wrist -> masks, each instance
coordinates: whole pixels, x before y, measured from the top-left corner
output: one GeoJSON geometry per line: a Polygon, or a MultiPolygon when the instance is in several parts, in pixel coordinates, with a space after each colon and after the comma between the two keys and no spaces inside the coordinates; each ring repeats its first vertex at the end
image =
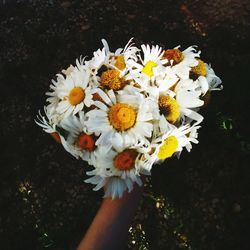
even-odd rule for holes
{"type": "Polygon", "coordinates": [[[143,191],[143,184],[142,186],[138,186],[135,182],[133,190],[131,190],[131,192],[126,191],[124,192],[122,197],[120,198],[113,199],[110,197],[104,198],[102,202],[102,206],[106,206],[110,208],[117,209],[120,207],[121,207],[121,209],[125,211],[127,208],[130,211],[134,209],[135,210],[141,198],[143,191]]]}

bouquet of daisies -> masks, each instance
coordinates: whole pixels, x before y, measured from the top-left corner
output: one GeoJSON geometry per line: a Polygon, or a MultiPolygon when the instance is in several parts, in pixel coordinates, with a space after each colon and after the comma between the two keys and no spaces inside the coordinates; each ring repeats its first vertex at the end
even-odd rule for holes
{"type": "Polygon", "coordinates": [[[105,186],[105,197],[109,196],[113,198],[121,197],[125,190],[131,191],[135,182],[142,186],[141,176],[150,174],[153,165],[175,155],[179,157],[183,149],[190,151],[193,143],[198,143],[197,136],[203,117],[198,113],[211,91],[222,89],[220,78],[216,76],[212,68],[200,59],[200,52],[193,46],[182,51],[179,47],[171,49],[164,49],[158,46],[143,45],[139,48],[132,44],[131,39],[125,47],[111,52],[106,41],[102,39],[103,47],[94,52],[90,61],[83,58],[77,59],[75,67],[71,65],[56,76],[56,80],[53,80],[48,93],[47,104],[44,108],[44,114],[39,112],[36,123],[42,127],[45,132],[49,133],[71,154],[78,159],[82,159],[94,168],[86,174],[90,177],[84,181],[95,185],[94,190],[98,190],[105,186]]]}

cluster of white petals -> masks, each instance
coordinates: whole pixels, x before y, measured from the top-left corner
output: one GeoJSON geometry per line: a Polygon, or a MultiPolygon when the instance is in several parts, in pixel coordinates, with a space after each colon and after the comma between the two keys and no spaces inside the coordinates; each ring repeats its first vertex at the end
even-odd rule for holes
{"type": "Polygon", "coordinates": [[[89,177],[85,182],[95,184],[94,191],[105,187],[105,197],[111,196],[113,198],[121,197],[126,189],[129,193],[133,188],[135,183],[142,185],[141,175],[150,175],[153,164],[160,163],[175,155],[179,157],[184,147],[189,152],[192,147],[192,143],[198,143],[198,130],[203,119],[199,112],[200,108],[206,104],[211,91],[222,89],[221,81],[210,66],[200,59],[200,53],[194,45],[182,51],[179,46],[172,49],[164,49],[157,45],[155,46],[143,45],[139,48],[132,44],[132,38],[124,48],[119,48],[115,52],[111,52],[107,42],[103,39],[103,48],[94,52],[90,61],[83,58],[78,59],[75,66],[71,65],[56,76],[56,80],[53,80],[48,93],[47,104],[44,108],[44,115],[39,112],[36,122],[45,132],[49,133],[71,154],[78,159],[80,158],[93,167],[92,171],[86,172],[89,177]]]}

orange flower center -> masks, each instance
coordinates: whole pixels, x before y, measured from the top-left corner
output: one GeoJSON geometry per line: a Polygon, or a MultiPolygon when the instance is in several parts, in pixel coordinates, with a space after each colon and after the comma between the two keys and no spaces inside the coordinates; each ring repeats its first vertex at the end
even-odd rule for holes
{"type": "Polygon", "coordinates": [[[111,69],[113,70],[108,70],[102,73],[101,78],[101,86],[104,86],[102,87],[115,90],[119,90],[121,89],[125,86],[125,82],[123,78],[121,78],[118,70],[117,70],[111,69]]]}
{"type": "Polygon", "coordinates": [[[169,63],[172,59],[173,62],[173,65],[180,63],[184,58],[183,53],[178,49],[169,49],[165,51],[163,57],[163,59],[168,59],[169,63]]]}
{"type": "Polygon", "coordinates": [[[134,126],[136,119],[137,114],[134,108],[127,104],[122,103],[118,103],[112,106],[111,106],[108,112],[108,118],[110,123],[116,130],[121,131],[125,131],[134,126]]]}
{"type": "Polygon", "coordinates": [[[54,132],[50,133],[50,134],[54,140],[58,143],[61,143],[61,139],[58,133],[57,132],[54,132]]]}
{"type": "Polygon", "coordinates": [[[113,160],[115,168],[120,169],[118,170],[124,171],[129,170],[135,167],[135,161],[138,154],[135,150],[131,149],[127,149],[122,152],[116,155],[114,159],[113,160]]]}
{"type": "Polygon", "coordinates": [[[76,105],[80,103],[84,100],[85,96],[85,94],[84,90],[80,87],[74,87],[70,92],[69,96],[69,100],[70,104],[75,106],[76,105]]]}
{"type": "Polygon", "coordinates": [[[78,137],[76,141],[76,145],[80,148],[87,151],[92,152],[94,150],[95,146],[95,142],[94,138],[90,135],[84,134],[86,133],[81,133],[78,137]]]}

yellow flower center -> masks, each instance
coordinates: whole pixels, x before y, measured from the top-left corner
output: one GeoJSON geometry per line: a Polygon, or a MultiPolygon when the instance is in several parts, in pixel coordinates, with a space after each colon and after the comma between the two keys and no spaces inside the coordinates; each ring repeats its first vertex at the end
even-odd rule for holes
{"type": "Polygon", "coordinates": [[[176,137],[174,136],[170,136],[166,138],[161,146],[160,147],[157,156],[160,160],[165,160],[165,159],[170,157],[175,153],[177,148],[178,148],[178,141],[176,137]]]}
{"type": "Polygon", "coordinates": [[[165,96],[163,95],[159,97],[159,105],[160,113],[164,115],[167,121],[168,121],[171,123],[175,123],[179,117],[180,115],[180,109],[178,104],[176,100],[173,98],[169,96],[165,96]]]}
{"type": "Polygon", "coordinates": [[[116,60],[115,65],[118,69],[122,70],[125,69],[126,66],[125,61],[123,56],[116,56],[115,58],[116,60]]]}
{"type": "Polygon", "coordinates": [[[135,167],[135,161],[138,154],[135,150],[131,149],[127,149],[122,152],[117,154],[113,160],[113,161],[115,168],[116,168],[122,171],[130,170],[135,167]]]}
{"type": "Polygon", "coordinates": [[[69,100],[70,104],[75,106],[76,105],[80,103],[84,100],[85,96],[85,92],[84,91],[81,87],[75,87],[70,91],[69,96],[69,100]]]}
{"type": "Polygon", "coordinates": [[[153,67],[155,67],[158,65],[153,61],[148,61],[142,70],[142,74],[143,73],[151,78],[154,74],[153,73],[153,67]]]}
{"type": "Polygon", "coordinates": [[[76,145],[82,149],[87,151],[92,152],[94,150],[95,146],[95,142],[94,138],[90,135],[84,134],[86,133],[81,133],[78,137],[76,141],[76,145]]]}
{"type": "Polygon", "coordinates": [[[111,125],[118,131],[125,131],[133,127],[136,121],[136,115],[137,117],[136,111],[134,108],[127,104],[122,103],[118,103],[112,106],[111,106],[108,112],[108,118],[111,125]]]}
{"type": "Polygon", "coordinates": [[[118,90],[122,89],[125,85],[125,83],[124,79],[120,77],[119,72],[120,71],[116,70],[112,69],[113,70],[108,70],[102,73],[101,78],[101,86],[103,86],[105,88],[116,90],[118,90]]]}
{"type": "Polygon", "coordinates": [[[192,67],[190,73],[190,77],[195,80],[200,76],[206,76],[207,74],[206,65],[202,60],[198,59],[197,58],[198,64],[198,65],[194,67],[192,67]]]}
{"type": "MultiPolygon", "coordinates": [[[[173,61],[173,65],[175,65],[181,62],[184,58],[183,53],[178,49],[169,49],[164,52],[163,59],[168,59],[169,63],[172,59],[173,61]]],[[[169,64],[170,66],[170,63],[169,64]]]]}

